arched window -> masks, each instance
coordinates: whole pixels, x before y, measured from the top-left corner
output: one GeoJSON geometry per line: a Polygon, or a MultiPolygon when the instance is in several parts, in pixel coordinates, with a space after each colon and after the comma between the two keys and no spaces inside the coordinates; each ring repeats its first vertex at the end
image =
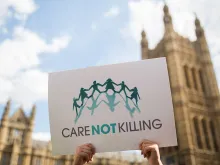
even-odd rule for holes
{"type": "Polygon", "coordinates": [[[190,84],[189,80],[188,67],[186,66],[184,66],[184,71],[186,83],[187,87],[191,88],[189,87],[191,87],[190,84]]]}
{"type": "Polygon", "coordinates": [[[4,152],[3,153],[1,159],[1,160],[0,164],[3,165],[9,165],[10,163],[11,156],[10,153],[4,152]]]}
{"type": "Polygon", "coordinates": [[[179,156],[178,164],[181,165],[186,165],[187,164],[185,160],[185,156],[184,155],[180,157],[179,156]]]}
{"type": "Polygon", "coordinates": [[[201,83],[202,90],[205,94],[205,86],[203,76],[203,74],[201,70],[199,70],[200,83],[201,83]]]}
{"type": "Polygon", "coordinates": [[[213,121],[210,121],[210,128],[212,136],[212,138],[214,146],[215,151],[218,152],[219,150],[219,149],[216,137],[215,129],[213,121]]]}
{"type": "Polygon", "coordinates": [[[194,67],[192,70],[192,74],[194,87],[197,91],[198,88],[198,84],[196,75],[196,71],[194,67]]]}
{"type": "Polygon", "coordinates": [[[64,163],[64,161],[63,160],[59,160],[59,159],[55,161],[55,165],[63,165],[64,163]]]}
{"type": "Polygon", "coordinates": [[[16,128],[10,127],[9,126],[9,130],[8,137],[7,136],[8,140],[7,138],[8,142],[14,141],[12,140],[15,139],[15,138],[21,140],[23,145],[24,135],[23,131],[16,128]]]}
{"type": "Polygon", "coordinates": [[[194,118],[193,121],[195,132],[195,139],[197,140],[197,144],[198,148],[202,149],[203,147],[202,148],[201,134],[200,133],[198,119],[196,118],[194,118]]]}
{"type": "Polygon", "coordinates": [[[22,155],[19,155],[18,161],[18,165],[22,165],[23,157],[22,155]]]}
{"type": "Polygon", "coordinates": [[[41,158],[40,157],[36,157],[35,165],[41,165],[41,158]]]}
{"type": "Polygon", "coordinates": [[[12,137],[12,130],[9,126],[9,131],[7,137],[7,141],[10,142],[12,137]]]}
{"type": "Polygon", "coordinates": [[[206,122],[206,120],[204,119],[202,119],[202,124],[203,132],[205,139],[207,149],[211,150],[209,149],[211,149],[210,142],[209,138],[208,133],[206,122]]]}

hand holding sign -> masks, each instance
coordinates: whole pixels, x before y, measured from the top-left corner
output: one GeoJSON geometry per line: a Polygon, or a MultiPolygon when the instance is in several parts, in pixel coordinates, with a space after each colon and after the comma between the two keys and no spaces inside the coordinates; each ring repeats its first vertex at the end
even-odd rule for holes
{"type": "Polygon", "coordinates": [[[147,140],[144,140],[140,143],[139,148],[141,150],[141,154],[145,157],[147,157],[148,161],[149,161],[150,165],[162,165],[162,163],[160,159],[160,157],[159,148],[157,144],[151,141],[147,140]]]}
{"type": "Polygon", "coordinates": [[[77,147],[75,155],[74,154],[75,158],[74,165],[82,165],[91,161],[93,156],[95,153],[95,149],[93,145],[91,144],[85,144],[77,147]]]}
{"type": "MultiPolygon", "coordinates": [[[[160,159],[159,147],[158,146],[156,143],[145,139],[139,145],[139,149],[141,150],[141,154],[146,158],[147,158],[150,164],[151,165],[163,165],[160,159]]],[[[80,146],[76,149],[74,165],[82,165],[91,161],[93,156],[95,153],[95,147],[91,144],[85,144],[80,146]]]]}

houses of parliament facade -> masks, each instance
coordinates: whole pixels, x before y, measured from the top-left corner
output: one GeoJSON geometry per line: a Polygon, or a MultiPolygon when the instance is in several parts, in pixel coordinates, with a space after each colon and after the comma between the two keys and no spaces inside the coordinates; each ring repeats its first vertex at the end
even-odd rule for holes
{"type": "MultiPolygon", "coordinates": [[[[164,165],[220,165],[220,96],[216,78],[210,55],[209,49],[207,43],[204,30],[198,18],[195,19],[195,31],[197,39],[193,42],[188,39],[181,36],[174,30],[170,13],[167,5],[163,7],[164,13],[164,19],[163,17],[165,31],[162,39],[152,51],[148,47],[148,42],[146,33],[142,30],[141,49],[142,59],[149,59],[162,57],[166,57],[167,61],[173,102],[177,133],[178,147],[172,147],[160,148],[161,158],[164,165]]],[[[0,165],[72,165],[74,161],[73,155],[55,157],[51,155],[51,146],[50,142],[33,141],[32,137],[32,133],[34,125],[36,107],[33,106],[30,116],[26,116],[21,108],[16,111],[12,116],[9,116],[10,110],[10,100],[5,105],[0,127],[0,165]]],[[[115,158],[101,158],[95,157],[93,162],[89,163],[96,165],[140,165],[147,164],[147,162],[131,162],[115,158]]]]}

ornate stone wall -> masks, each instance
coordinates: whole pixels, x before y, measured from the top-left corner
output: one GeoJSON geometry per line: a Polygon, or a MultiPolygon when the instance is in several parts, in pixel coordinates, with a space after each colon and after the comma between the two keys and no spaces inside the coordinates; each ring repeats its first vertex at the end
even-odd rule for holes
{"type": "Polygon", "coordinates": [[[179,143],[178,147],[170,148],[161,148],[161,153],[164,164],[193,165],[220,164],[220,105],[220,97],[217,83],[204,31],[197,17],[195,22],[197,41],[192,42],[188,39],[181,36],[176,32],[174,30],[170,13],[167,4],[164,7],[164,23],[165,31],[163,37],[157,46],[153,50],[149,50],[146,32],[142,32],[141,48],[142,52],[142,59],[149,59],[161,57],[166,57],[167,61],[172,94],[175,118],[177,131],[178,143],[179,143]]]}
{"type": "MultiPolygon", "coordinates": [[[[74,161],[74,155],[60,156],[55,157],[51,155],[51,142],[36,141],[32,139],[32,132],[33,132],[36,107],[33,106],[30,117],[26,116],[22,108],[20,108],[11,116],[9,116],[10,106],[10,99],[6,105],[1,121],[0,130],[0,165],[72,165],[74,161]]],[[[97,157],[95,156],[93,161],[89,164],[98,165],[142,165],[146,164],[146,161],[142,162],[135,161],[131,162],[115,157],[107,158],[109,157],[97,157]]]]}

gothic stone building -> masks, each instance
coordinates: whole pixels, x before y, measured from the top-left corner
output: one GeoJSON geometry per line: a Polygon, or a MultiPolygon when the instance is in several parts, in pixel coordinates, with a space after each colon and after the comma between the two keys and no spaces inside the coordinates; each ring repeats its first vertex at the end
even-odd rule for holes
{"type": "MultiPolygon", "coordinates": [[[[192,42],[188,39],[181,36],[175,32],[173,28],[172,19],[167,6],[165,4],[164,9],[164,18],[165,32],[162,39],[153,51],[148,48],[148,42],[144,30],[142,33],[141,47],[142,53],[142,59],[148,59],[162,57],[166,57],[170,79],[177,133],[178,143],[178,147],[160,148],[163,163],[169,165],[220,165],[220,98],[219,91],[206,39],[204,31],[200,24],[200,21],[196,18],[195,23],[197,40],[192,42]]],[[[72,165],[74,160],[72,155],[53,157],[51,154],[51,146],[50,142],[42,142],[32,140],[32,133],[34,125],[35,111],[35,105],[32,109],[31,115],[27,117],[21,108],[11,116],[9,116],[10,104],[10,100],[6,105],[1,121],[0,130],[0,165],[72,165]]],[[[139,165],[146,164],[146,162],[129,162],[114,158],[101,158],[95,157],[91,164],[104,165],[139,165]]]]}
{"type": "MultiPolygon", "coordinates": [[[[51,142],[36,141],[32,139],[32,133],[34,125],[34,121],[36,108],[37,107],[33,106],[30,116],[26,116],[22,108],[18,109],[12,116],[9,116],[10,108],[10,101],[8,101],[5,107],[1,121],[0,134],[0,165],[73,165],[74,157],[73,155],[57,156],[56,157],[51,155],[51,142]]],[[[137,160],[131,161],[126,161],[119,157],[107,157],[100,155],[95,157],[91,165],[142,165],[146,164],[146,160],[141,162],[137,160]]]]}
{"type": "Polygon", "coordinates": [[[188,39],[181,36],[174,30],[170,13],[167,4],[164,7],[164,22],[165,30],[163,38],[161,40],[153,50],[149,50],[146,34],[143,30],[142,35],[141,45],[142,55],[142,59],[149,59],[162,57],[166,57],[167,62],[171,88],[174,110],[177,131],[178,147],[161,148],[161,153],[164,164],[185,165],[206,165],[210,164],[215,165],[220,165],[220,97],[217,83],[204,31],[197,17],[195,20],[195,31],[197,39],[193,42],[188,39]]]}

